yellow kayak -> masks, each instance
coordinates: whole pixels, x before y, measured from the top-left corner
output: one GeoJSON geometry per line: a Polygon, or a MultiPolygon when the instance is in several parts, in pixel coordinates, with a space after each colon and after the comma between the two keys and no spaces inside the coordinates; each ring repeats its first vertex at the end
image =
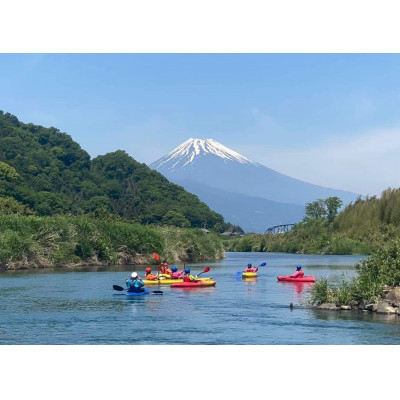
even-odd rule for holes
{"type": "Polygon", "coordinates": [[[254,272],[243,272],[242,274],[242,278],[254,278],[258,276],[258,274],[254,272]]]}
{"type": "MultiPolygon", "coordinates": [[[[183,279],[161,279],[159,280],[143,280],[143,284],[144,283],[147,285],[159,285],[157,284],[163,285],[167,285],[175,283],[182,283],[183,281],[183,279]]],[[[198,278],[199,280],[206,281],[211,279],[210,277],[207,277],[203,278],[198,278]]]]}

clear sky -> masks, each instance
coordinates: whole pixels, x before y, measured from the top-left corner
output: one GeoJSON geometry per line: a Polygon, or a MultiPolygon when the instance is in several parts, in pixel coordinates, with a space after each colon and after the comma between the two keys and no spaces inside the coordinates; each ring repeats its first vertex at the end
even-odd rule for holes
{"type": "Polygon", "coordinates": [[[251,159],[290,176],[321,185],[373,195],[389,187],[400,187],[400,54],[0,54],[0,109],[15,115],[24,122],[56,127],[69,135],[93,156],[123,148],[138,161],[148,163],[156,160],[190,137],[214,139],[251,159]]]}

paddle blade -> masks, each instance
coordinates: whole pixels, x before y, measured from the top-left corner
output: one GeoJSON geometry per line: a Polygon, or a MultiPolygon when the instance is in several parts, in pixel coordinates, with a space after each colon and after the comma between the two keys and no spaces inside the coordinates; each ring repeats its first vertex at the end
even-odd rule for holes
{"type": "Polygon", "coordinates": [[[153,253],[153,258],[157,260],[158,262],[160,259],[161,258],[157,255],[159,254],[153,253]]]}
{"type": "Polygon", "coordinates": [[[122,287],[118,285],[113,285],[113,289],[119,291],[123,291],[126,290],[122,287]]]}
{"type": "Polygon", "coordinates": [[[159,290],[155,290],[150,292],[153,294],[162,295],[163,293],[164,292],[159,290]]]}
{"type": "Polygon", "coordinates": [[[244,272],[243,271],[240,271],[236,272],[236,275],[240,275],[244,272]]]}
{"type": "Polygon", "coordinates": [[[264,263],[260,264],[259,267],[266,266],[267,265],[265,261],[264,263]]]}
{"type": "Polygon", "coordinates": [[[206,267],[202,272],[203,273],[209,272],[210,271],[210,267],[206,267]]]}

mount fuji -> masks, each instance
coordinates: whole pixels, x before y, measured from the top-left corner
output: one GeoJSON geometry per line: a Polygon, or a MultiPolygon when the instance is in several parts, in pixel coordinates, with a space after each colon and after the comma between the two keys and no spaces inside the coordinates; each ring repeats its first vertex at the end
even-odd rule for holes
{"type": "Polygon", "coordinates": [[[292,178],[273,170],[242,155],[232,150],[212,139],[196,139],[190,138],[165,156],[149,165],[153,169],[161,173],[169,180],[182,186],[187,190],[195,194],[217,212],[221,213],[227,221],[241,226],[246,232],[264,232],[267,227],[274,225],[299,222],[304,216],[304,207],[306,203],[333,196],[337,196],[346,204],[357,199],[357,194],[345,191],[323,187],[292,178]]]}

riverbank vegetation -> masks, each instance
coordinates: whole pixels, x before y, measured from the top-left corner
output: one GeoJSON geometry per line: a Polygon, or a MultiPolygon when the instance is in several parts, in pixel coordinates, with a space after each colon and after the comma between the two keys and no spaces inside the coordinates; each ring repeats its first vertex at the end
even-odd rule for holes
{"type": "Polygon", "coordinates": [[[156,263],[151,256],[152,252],[158,253],[161,257],[169,262],[200,261],[223,258],[223,248],[221,239],[214,233],[205,233],[199,229],[187,229],[167,227],[146,226],[136,223],[110,221],[86,217],[63,216],[49,217],[14,215],[0,215],[0,269],[39,268],[57,266],[73,266],[97,264],[137,264],[156,263]]]}
{"type": "Polygon", "coordinates": [[[337,212],[341,204],[339,198],[329,198],[325,200],[318,200],[306,205],[306,217],[299,223],[295,224],[291,231],[280,234],[252,234],[237,238],[227,238],[223,241],[227,251],[265,251],[307,254],[361,254],[368,255],[374,250],[382,247],[395,238],[400,238],[400,189],[388,189],[383,192],[381,198],[371,197],[364,199],[359,198],[348,206],[341,212],[337,212]]]}
{"type": "Polygon", "coordinates": [[[373,252],[371,256],[356,265],[357,273],[355,277],[350,280],[341,279],[336,282],[325,279],[318,280],[310,291],[310,305],[318,305],[324,303],[332,303],[338,306],[348,305],[350,306],[360,302],[360,301],[375,302],[383,298],[385,293],[385,288],[392,287],[400,285],[400,239],[397,238],[389,243],[384,247],[373,252]]]}

